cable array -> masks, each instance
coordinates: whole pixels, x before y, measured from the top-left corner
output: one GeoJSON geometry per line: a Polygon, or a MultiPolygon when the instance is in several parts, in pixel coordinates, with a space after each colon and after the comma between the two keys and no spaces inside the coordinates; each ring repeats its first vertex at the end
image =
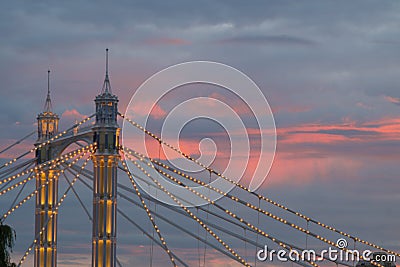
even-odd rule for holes
{"type": "MultiPolygon", "coordinates": [[[[89,156],[82,165],[81,168],[80,172],[76,174],[70,185],[65,192],[55,207],[55,209],[51,214],[47,220],[44,227],[40,230],[35,237],[34,241],[32,243],[25,252],[23,256],[19,262],[17,266],[20,267],[26,259],[30,252],[36,244],[38,241],[39,236],[43,234],[47,227],[49,222],[54,216],[58,211],[59,208],[66,198],[69,191],[72,188],[79,177],[81,173],[88,163],[91,158],[89,156]]],[[[89,151],[92,153],[95,151],[93,149],[89,151]]],[[[72,165],[70,166],[68,165],[70,168],[73,164],[69,163],[72,165]]],[[[61,172],[64,172],[65,168],[64,170],[61,170],[61,172]]]]}
{"type": "MultiPolygon", "coordinates": [[[[221,190],[193,177],[171,167],[152,158],[146,157],[142,154],[132,150],[126,148],[122,148],[127,150],[130,155],[134,154],[134,156],[166,177],[176,183],[184,187],[188,190],[200,197],[206,200],[211,204],[215,205],[215,202],[206,197],[190,187],[187,186],[177,179],[165,172],[155,167],[150,163],[143,160],[144,158],[161,167],[177,174],[184,178],[213,190],[223,196],[252,209],[256,211],[260,212],[277,221],[304,233],[332,246],[334,246],[346,252],[352,253],[354,256],[355,252],[349,249],[340,247],[337,243],[330,240],[312,232],[306,229],[271,213],[260,208],[250,203],[244,201],[226,192],[221,191],[221,190]]],[[[229,215],[234,214],[227,210],[224,211],[229,215]]],[[[372,262],[376,266],[381,266],[380,264],[372,262]]],[[[359,259],[364,259],[361,255],[359,259]]]]}
{"type": "MultiPolygon", "coordinates": [[[[233,201],[267,216],[277,221],[305,234],[348,253],[355,255],[355,251],[340,246],[334,242],[322,236],[308,230],[309,222],[363,244],[394,255],[400,258],[400,254],[344,232],[289,208],[269,198],[252,191],[245,186],[227,177],[168,143],[139,124],[119,113],[121,117],[132,125],[159,142],[160,146],[165,145],[185,158],[195,163],[211,174],[218,176],[239,188],[257,197],[259,205],[254,205],[232,194],[223,191],[189,175],[165,164],[159,160],[153,159],[126,147],[121,146],[123,154],[134,164],[136,168],[149,178],[182,209],[181,213],[197,222],[201,226],[223,246],[228,252],[218,246],[217,250],[247,266],[251,265],[216,234],[209,226],[220,230],[239,239],[238,235],[209,222],[205,222],[184,205],[180,198],[170,192],[157,180],[152,177],[132,156],[158,172],[171,181],[183,187],[233,218],[228,222],[238,221],[244,231],[248,229],[267,238],[290,252],[296,247],[273,237],[261,229],[247,221],[230,210],[223,207],[208,197],[192,188],[172,175],[176,174],[199,185],[204,186],[233,201]],[[307,224],[307,229],[265,210],[261,208],[260,200],[264,201],[305,220],[307,224]]],[[[21,168],[17,163],[10,169],[6,169],[2,171],[3,176],[10,175],[0,181],[0,185],[4,184],[0,191],[1,196],[21,186],[25,187],[27,183],[37,176],[39,171],[46,167],[50,170],[56,168],[62,164],[67,166],[55,173],[56,179],[67,170],[72,172],[70,168],[74,169],[74,165],[89,152],[94,153],[97,144],[91,144],[31,168],[26,161],[21,168]],[[8,187],[14,180],[28,174],[28,177],[8,187]],[[13,174],[16,170],[21,172],[13,174]],[[36,175],[30,175],[33,171],[36,175]],[[67,161],[76,158],[71,162],[67,161]],[[25,169],[21,170],[25,165],[25,169]]],[[[155,222],[153,214],[158,214],[157,210],[153,211],[146,204],[144,200],[147,196],[142,195],[131,172],[124,161],[122,161],[122,170],[126,172],[134,188],[134,192],[139,198],[141,207],[147,214],[159,238],[160,242],[154,239],[154,233],[152,238],[168,255],[173,266],[177,266],[175,259],[184,264],[169,248],[159,228],[155,222]]],[[[73,187],[76,182],[92,157],[88,157],[83,164],[71,182],[67,179],[69,186],[59,201],[42,229],[36,235],[34,240],[21,259],[18,266],[22,264],[38,241],[38,237],[46,230],[49,222],[55,215],[71,189],[72,189],[80,201],[79,197],[73,187]]],[[[86,122],[96,115],[93,114],[68,129],[37,145],[32,149],[14,158],[0,166],[0,170],[13,164],[18,160],[64,136],[70,131],[86,122]]],[[[1,224],[11,214],[48,185],[51,180],[47,179],[47,181],[6,212],[0,220],[1,224]]],[[[3,149],[0,154],[8,150],[31,136],[33,132],[3,149]]],[[[320,267],[314,262],[301,257],[301,261],[307,262],[314,267],[320,267]]],[[[371,259],[370,264],[380,267],[385,267],[371,259]]],[[[118,209],[117,211],[130,221],[124,213],[118,209]]],[[[249,239],[241,237],[246,242],[255,243],[249,239]]],[[[182,230],[177,224],[169,223],[176,226],[182,230]]],[[[211,244],[204,239],[205,244],[211,244]]],[[[343,263],[332,261],[339,265],[343,263]]],[[[364,259],[360,254],[359,259],[364,259]]],[[[302,262],[295,262],[301,264],[306,264],[302,262]]],[[[84,207],[82,200],[80,204],[84,207]]],[[[86,213],[91,216],[85,208],[86,213]]],[[[168,222],[167,217],[163,219],[168,222]]]]}
{"type": "Polygon", "coordinates": [[[251,266],[237,253],[226,243],[215,233],[201,220],[189,210],[186,206],[182,204],[182,202],[177,199],[175,195],[172,194],[167,190],[155,179],[151,177],[149,173],[147,173],[147,171],[134,161],[132,161],[139,170],[141,171],[156,183],[159,188],[171,198],[175,202],[183,209],[196,221],[211,235],[222,245],[233,255],[244,265],[247,266],[251,266]]]}
{"type": "MultiPolygon", "coordinates": [[[[148,233],[138,224],[131,219],[124,213],[118,207],[116,211],[120,214],[132,224],[136,227],[142,232],[149,238],[153,240],[157,245],[164,249],[164,248],[161,242],[160,242],[154,238],[148,233]]],[[[86,210],[87,210],[80,199],[80,198],[77,192],[75,192],[73,188],[72,189],[75,193],[75,195],[78,199],[81,204],[81,205],[87,214],[90,221],[92,221],[92,217],[91,216],[86,210]]],[[[186,267],[188,267],[188,265],[184,262],[175,254],[171,251],[170,252],[175,259],[180,262],[186,267]]],[[[88,189],[92,191],[93,187],[91,186],[80,177],[77,179],[80,180],[88,189]]],[[[135,204],[136,205],[142,209],[144,209],[142,204],[140,204],[137,202],[132,200],[135,204]]],[[[92,181],[93,181],[93,178],[84,173],[81,174],[92,181]]],[[[68,169],[68,171],[74,175],[74,173],[72,170],[68,169]]],[[[119,192],[116,193],[121,196],[127,198],[119,192]]],[[[118,263],[118,259],[116,260],[120,267],[120,263],[118,263]]],[[[122,168],[122,169],[125,173],[125,169],[122,168]]],[[[155,214],[155,212],[154,212],[149,209],[149,210],[155,214]]],[[[75,170],[73,167],[71,169],[75,170]]],[[[65,172],[64,175],[65,177],[65,172]]]]}
{"type": "Polygon", "coordinates": [[[73,126],[62,132],[42,143],[36,146],[30,150],[21,155],[17,157],[12,159],[1,166],[0,165],[0,169],[9,166],[15,162],[19,159],[22,158],[30,153],[34,152],[39,149],[51,143],[52,142],[68,133],[70,131],[86,122],[96,115],[94,114],[77,123],[73,125],[73,126]]]}
{"type": "MultiPolygon", "coordinates": [[[[16,171],[25,171],[32,167],[36,162],[36,158],[33,159],[28,161],[18,166],[13,166],[15,167],[11,168],[5,172],[4,171],[5,176],[9,175],[15,172],[16,171]]],[[[3,184],[0,188],[0,191],[2,191],[6,188],[11,184],[12,180],[4,183],[3,184]]],[[[29,176],[33,173],[31,172],[30,171],[29,176]]],[[[2,176],[3,178],[3,175],[2,176]]]]}
{"type": "MultiPolygon", "coordinates": [[[[4,222],[9,215],[19,208],[30,199],[34,196],[38,194],[42,188],[46,187],[50,182],[50,180],[47,180],[47,181],[38,188],[37,188],[31,193],[23,199],[17,204],[6,212],[2,217],[0,222],[4,222]]],[[[82,154],[73,161],[72,163],[68,164],[68,167],[70,167],[80,160],[85,154],[82,154]]],[[[64,169],[57,172],[56,177],[59,177],[62,172],[63,174],[64,170],[64,169]]],[[[53,165],[51,166],[56,166],[57,164],[53,165]]]]}
{"type": "MultiPolygon", "coordinates": [[[[248,222],[242,218],[238,216],[229,210],[222,207],[209,198],[198,192],[167,173],[156,169],[151,163],[145,162],[143,158],[137,157],[140,161],[155,169],[161,173],[166,177],[172,181],[183,187],[191,192],[207,201],[208,203],[213,205],[220,209],[233,218],[237,220],[246,225],[257,232],[276,243],[283,248],[292,251],[292,248],[288,246],[285,242],[279,241],[262,230],[248,222]]],[[[152,179],[161,189],[161,184],[157,180],[153,178],[137,163],[128,156],[126,157],[131,160],[135,165],[138,168],[146,175],[152,179]]],[[[307,259],[302,258],[303,261],[308,261],[313,267],[319,267],[315,262],[306,260],[307,259]]],[[[166,190],[162,190],[165,192],[169,195],[173,195],[166,190]]],[[[180,206],[187,209],[184,205],[180,206]]],[[[178,204],[182,202],[177,202],[178,204]]]]}
{"type": "Polygon", "coordinates": [[[177,266],[173,257],[170,250],[169,249],[164,238],[163,238],[159,229],[155,222],[153,217],[149,209],[145,203],[134,180],[132,175],[126,165],[123,161],[122,162],[124,169],[128,176],[135,190],[137,195],[139,198],[143,207],[147,214],[162,244],[170,259],[172,264],[176,267],[177,266]]]}
{"type": "MultiPolygon", "coordinates": [[[[202,207],[197,207],[200,209],[227,222],[237,226],[255,233],[259,233],[246,225],[241,225],[227,218],[217,214],[202,207]]],[[[154,201],[168,209],[181,214],[185,216],[190,217],[185,211],[181,211],[176,209],[169,205],[158,201],[146,195],[142,195],[142,197],[150,201],[154,201]]],[[[212,223],[206,223],[210,226],[222,231],[227,234],[238,238],[244,241],[244,238],[230,231],[228,231],[223,227],[216,225],[212,223]]],[[[234,256],[222,250],[216,246],[204,239],[201,239],[202,242],[212,247],[223,254],[237,261],[238,261],[234,256]]],[[[277,242],[283,242],[289,247],[293,249],[297,249],[299,251],[303,251],[304,249],[292,244],[276,239],[277,242]]],[[[90,180],[93,180],[92,176],[94,175],[92,171],[85,170],[83,176],[90,180]]],[[[130,193],[137,193],[135,191],[119,183],[118,182],[118,187],[130,193]]],[[[119,192],[118,193],[119,196],[137,205],[132,199],[119,192]]],[[[158,188],[153,184],[139,176],[136,176],[136,178],[148,184],[153,187],[158,188]]],[[[259,247],[262,247],[262,245],[258,244],[258,240],[256,243],[249,239],[245,240],[259,247]]],[[[354,265],[350,265],[343,262],[333,261],[338,264],[350,267],[354,265]]],[[[328,260],[327,256],[323,255],[316,254],[316,256],[320,258],[324,258],[328,260]]],[[[85,181],[80,178],[80,179],[88,188],[92,188],[85,181]]],[[[306,265],[300,261],[295,263],[308,267],[310,265],[306,265]]],[[[192,236],[192,235],[183,228],[178,228],[187,233],[192,236]]],[[[152,212],[161,218],[160,214],[153,211],[152,212]]],[[[141,204],[137,203],[140,207],[142,207],[141,204]]],[[[73,166],[72,169],[76,169],[73,166]]],[[[177,196],[178,200],[180,198],[177,196]]],[[[171,224],[168,220],[167,222],[171,224]]]]}
{"type": "Polygon", "coordinates": [[[293,210],[283,205],[264,196],[252,191],[245,186],[233,180],[226,177],[222,174],[203,164],[196,159],[178,149],[164,141],[156,135],[149,131],[139,124],[128,118],[124,114],[119,114],[122,118],[126,120],[134,126],[142,131],[162,144],[166,146],[179,154],[184,157],[200,166],[206,170],[218,176],[253,195],[262,200],[291,213],[297,216],[322,227],[329,230],[369,246],[386,252],[394,255],[400,258],[400,253],[387,249],[362,239],[349,234],[323,223],[304,215],[301,213],[293,210]]]}
{"type": "Polygon", "coordinates": [[[57,165],[59,165],[64,162],[66,157],[70,157],[71,155],[75,155],[82,153],[82,152],[92,148],[96,145],[95,144],[91,144],[86,146],[70,152],[66,154],[51,160],[45,162],[29,169],[30,170],[25,170],[17,174],[15,174],[4,179],[0,181],[0,184],[13,180],[29,173],[33,171],[37,171],[39,169],[54,163],[58,161],[57,165]]]}
{"type": "Polygon", "coordinates": [[[10,149],[16,145],[21,143],[23,141],[31,136],[37,132],[35,131],[33,131],[22,138],[18,140],[12,144],[1,150],[0,153],[1,154],[5,152],[10,149]]]}

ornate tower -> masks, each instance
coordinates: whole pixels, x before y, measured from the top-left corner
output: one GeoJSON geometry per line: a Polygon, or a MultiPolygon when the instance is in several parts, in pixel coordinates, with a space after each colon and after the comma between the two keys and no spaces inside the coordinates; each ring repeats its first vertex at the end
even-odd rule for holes
{"type": "MultiPolygon", "coordinates": [[[[39,233],[43,227],[48,228],[40,236],[35,247],[35,252],[34,267],[57,267],[57,210],[54,208],[58,200],[58,173],[57,169],[36,170],[36,188],[40,190],[36,196],[35,213],[35,234],[39,233]],[[42,187],[42,185],[48,182],[48,186],[42,187]],[[55,215],[49,220],[51,214],[55,215]]],[[[38,115],[37,119],[38,125],[38,139],[35,145],[37,146],[56,135],[58,132],[58,125],[59,119],[58,115],[52,112],[52,107],[50,95],[50,69],[48,72],[48,86],[47,97],[45,102],[44,111],[38,115]]],[[[52,159],[51,145],[46,145],[36,150],[37,165],[52,159]]]]}
{"type": "Polygon", "coordinates": [[[97,145],[96,151],[92,157],[94,169],[93,200],[92,257],[92,267],[116,267],[116,226],[117,192],[117,169],[119,158],[119,128],[117,122],[118,108],[117,110],[118,97],[112,94],[108,71],[108,49],[106,49],[106,74],[101,94],[95,97],[96,111],[96,122],[93,128],[93,138],[97,145]]]}

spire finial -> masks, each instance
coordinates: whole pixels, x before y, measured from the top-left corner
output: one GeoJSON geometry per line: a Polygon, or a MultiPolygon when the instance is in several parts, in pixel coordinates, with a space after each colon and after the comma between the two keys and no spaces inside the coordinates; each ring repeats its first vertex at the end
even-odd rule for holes
{"type": "Polygon", "coordinates": [[[108,54],[109,50],[110,49],[106,48],[106,70],[105,79],[103,84],[102,93],[105,94],[103,93],[111,94],[111,87],[109,78],[108,69],[108,54]]]}
{"type": "Polygon", "coordinates": [[[109,49],[107,47],[106,49],[106,74],[108,77],[108,53],[109,49]]]}
{"type": "Polygon", "coordinates": [[[50,95],[50,70],[48,70],[48,95],[50,95]]]}
{"type": "Polygon", "coordinates": [[[48,81],[47,92],[47,96],[44,108],[45,113],[46,112],[52,112],[52,107],[50,95],[50,70],[48,70],[47,81],[48,81]]]}

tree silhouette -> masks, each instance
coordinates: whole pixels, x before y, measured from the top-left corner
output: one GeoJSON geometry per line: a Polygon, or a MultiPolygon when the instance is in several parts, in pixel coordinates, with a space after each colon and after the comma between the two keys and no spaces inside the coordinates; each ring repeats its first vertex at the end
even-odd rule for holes
{"type": "Polygon", "coordinates": [[[14,247],[16,236],[15,230],[11,227],[10,226],[1,224],[0,227],[0,267],[10,267],[17,266],[13,263],[10,263],[10,253],[12,252],[12,248],[14,247]]]}

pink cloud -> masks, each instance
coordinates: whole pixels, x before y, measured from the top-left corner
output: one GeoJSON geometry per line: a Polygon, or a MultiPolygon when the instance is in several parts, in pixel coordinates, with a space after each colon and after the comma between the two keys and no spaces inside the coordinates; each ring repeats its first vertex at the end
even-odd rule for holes
{"type": "Polygon", "coordinates": [[[150,116],[151,116],[155,119],[161,119],[165,117],[167,113],[166,112],[160,105],[156,104],[153,108],[150,114],[150,116]]]}
{"type": "Polygon", "coordinates": [[[78,111],[75,109],[70,109],[72,110],[67,110],[63,112],[61,116],[62,118],[71,119],[82,120],[88,116],[82,114],[78,111]]]}
{"type": "MultiPolygon", "coordinates": [[[[377,141],[400,140],[400,118],[386,118],[379,120],[359,123],[348,118],[344,118],[343,123],[337,124],[328,124],[314,123],[298,125],[277,129],[278,137],[280,137],[280,144],[311,143],[317,144],[320,143],[330,144],[344,142],[360,142],[365,143],[373,141],[377,141]]],[[[259,134],[257,129],[252,129],[249,134],[259,134]]]]}
{"type": "Polygon", "coordinates": [[[149,107],[151,107],[151,111],[149,115],[151,117],[158,120],[164,118],[167,114],[165,110],[158,104],[148,103],[150,102],[143,101],[133,107],[130,107],[130,110],[126,113],[132,114],[129,116],[133,116],[133,118],[138,116],[143,117],[147,116],[148,114],[149,107]]]}
{"type": "MultiPolygon", "coordinates": [[[[17,145],[11,149],[5,152],[0,155],[0,158],[9,159],[11,159],[19,155],[21,155],[30,150],[34,147],[31,141],[26,141],[26,143],[21,143],[17,145]]],[[[1,142],[4,144],[11,144],[17,141],[17,139],[3,139],[1,142]]],[[[35,153],[31,153],[27,155],[21,160],[18,162],[20,163],[25,159],[30,159],[35,157],[35,153]]],[[[7,145],[3,145],[0,149],[0,150],[4,149],[7,145]]]]}
{"type": "Polygon", "coordinates": [[[145,41],[145,44],[150,45],[186,45],[190,44],[190,42],[186,40],[179,38],[172,38],[167,37],[163,38],[155,38],[149,39],[145,41]]]}
{"type": "Polygon", "coordinates": [[[393,97],[389,96],[384,96],[384,99],[389,102],[397,105],[400,105],[400,98],[393,97]]]}

